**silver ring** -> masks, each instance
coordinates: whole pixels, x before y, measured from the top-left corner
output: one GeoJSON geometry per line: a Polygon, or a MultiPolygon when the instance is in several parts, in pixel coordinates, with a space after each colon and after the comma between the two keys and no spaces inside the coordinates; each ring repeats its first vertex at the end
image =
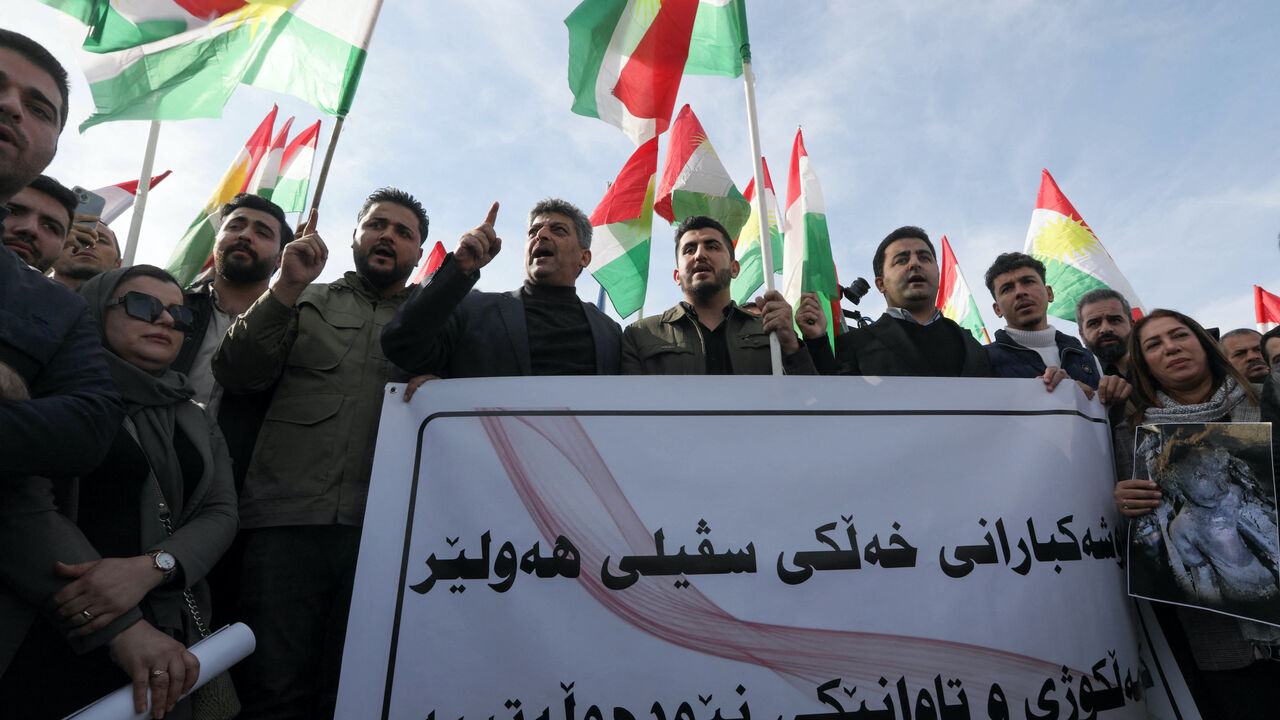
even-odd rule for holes
{"type": "Polygon", "coordinates": [[[95,616],[86,609],[84,609],[79,613],[87,622],[91,622],[95,616]]]}
{"type": "Polygon", "coordinates": [[[168,671],[164,669],[153,669],[150,673],[151,678],[155,679],[156,678],[162,677],[168,674],[168,671]]]}

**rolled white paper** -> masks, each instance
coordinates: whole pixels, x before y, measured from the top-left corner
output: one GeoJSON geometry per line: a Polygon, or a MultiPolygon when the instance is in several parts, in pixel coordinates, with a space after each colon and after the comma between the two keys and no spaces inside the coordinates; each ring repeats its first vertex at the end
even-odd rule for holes
{"type": "MultiPolygon", "coordinates": [[[[200,664],[199,677],[192,691],[202,686],[210,679],[226,671],[233,665],[255,651],[256,639],[251,629],[243,623],[236,623],[219,629],[189,648],[190,652],[196,656],[200,664]]],[[[128,684],[67,716],[64,720],[132,720],[150,717],[150,710],[139,713],[134,712],[132,685],[128,684]]]]}

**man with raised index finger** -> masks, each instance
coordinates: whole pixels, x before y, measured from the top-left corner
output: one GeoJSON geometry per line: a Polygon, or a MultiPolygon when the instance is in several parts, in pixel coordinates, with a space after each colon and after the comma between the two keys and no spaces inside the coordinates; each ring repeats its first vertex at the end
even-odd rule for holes
{"type": "Polygon", "coordinates": [[[498,254],[503,244],[494,229],[499,204],[494,203],[483,223],[462,235],[456,248],[400,308],[381,336],[386,357],[414,375],[429,373],[447,378],[498,376],[618,374],[620,366],[620,327],[595,306],[581,301],[576,294],[576,279],[590,262],[591,221],[575,206],[561,199],[546,199],[536,204],[530,213],[523,259],[526,279],[521,288],[505,293],[471,292],[483,268],[498,254]]]}
{"type": "Polygon", "coordinates": [[[212,359],[213,374],[226,393],[258,392],[275,387],[247,469],[240,501],[243,554],[239,611],[257,635],[257,651],[237,667],[235,677],[247,717],[331,718],[332,714],[383,393],[386,382],[405,378],[379,351],[381,330],[409,294],[405,283],[420,258],[429,223],[421,204],[409,194],[391,187],[372,192],[359,211],[352,246],[356,270],[331,283],[313,283],[327,262],[328,248],[316,230],[315,211],[297,238],[283,248],[278,279],[250,308],[233,321],[212,359]]]}

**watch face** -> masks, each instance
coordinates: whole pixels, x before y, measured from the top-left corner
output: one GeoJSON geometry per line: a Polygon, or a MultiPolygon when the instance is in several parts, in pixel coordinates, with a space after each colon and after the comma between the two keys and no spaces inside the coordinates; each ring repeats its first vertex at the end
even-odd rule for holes
{"type": "Polygon", "coordinates": [[[172,571],[176,566],[176,560],[173,555],[167,552],[162,551],[155,554],[155,564],[162,570],[166,572],[172,571]]]}

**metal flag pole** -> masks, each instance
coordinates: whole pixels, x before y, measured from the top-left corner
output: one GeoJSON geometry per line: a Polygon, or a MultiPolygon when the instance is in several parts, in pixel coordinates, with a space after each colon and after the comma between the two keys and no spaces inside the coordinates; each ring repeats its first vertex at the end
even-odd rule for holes
{"type": "MultiPolygon", "coordinates": [[[[753,158],[756,206],[763,265],[762,272],[766,292],[774,292],[773,263],[770,230],[770,225],[764,200],[765,183],[764,179],[762,155],[759,136],[753,72],[749,55],[743,58],[743,75],[745,88],[750,140],[753,158]]],[[[783,375],[780,344],[776,334],[771,331],[768,335],[772,370],[774,375],[783,375]]]]}
{"type": "Polygon", "coordinates": [[[139,181],[137,188],[131,222],[122,263],[126,267],[133,265],[140,233],[141,224],[144,214],[150,187],[155,154],[160,124],[159,120],[152,120],[139,181]]]}

